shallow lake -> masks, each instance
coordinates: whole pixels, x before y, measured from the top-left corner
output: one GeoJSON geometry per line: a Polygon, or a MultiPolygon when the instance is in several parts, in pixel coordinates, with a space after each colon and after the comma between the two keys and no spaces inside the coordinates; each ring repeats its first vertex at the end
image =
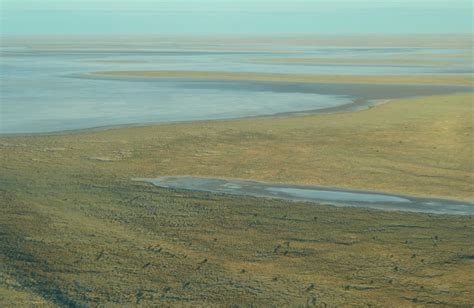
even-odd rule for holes
{"type": "Polygon", "coordinates": [[[448,87],[371,86],[302,84],[259,82],[226,82],[217,80],[205,82],[186,80],[132,80],[124,78],[76,78],[84,73],[108,70],[166,70],[252,72],[296,74],[431,74],[470,73],[464,62],[454,66],[436,65],[345,65],[328,64],[314,65],[262,63],[257,60],[287,57],[311,57],[362,58],[412,56],[428,52],[440,54],[445,62],[446,54],[464,52],[456,49],[398,48],[322,48],[299,46],[247,46],[247,51],[235,51],[235,46],[191,45],[128,45],[122,42],[103,49],[86,41],[72,46],[58,42],[30,42],[18,40],[6,41],[2,42],[0,52],[1,103],[0,134],[49,132],[126,124],[221,119],[295,112],[322,110],[350,104],[356,99],[375,100],[408,96],[451,93],[466,90],[466,88],[448,87]]]}

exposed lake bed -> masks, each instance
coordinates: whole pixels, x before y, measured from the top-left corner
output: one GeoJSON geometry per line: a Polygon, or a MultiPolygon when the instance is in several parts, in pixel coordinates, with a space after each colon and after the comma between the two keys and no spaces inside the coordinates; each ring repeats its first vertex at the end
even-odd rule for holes
{"type": "Polygon", "coordinates": [[[248,196],[320,203],[338,206],[370,208],[387,211],[398,211],[455,215],[474,215],[474,202],[466,202],[452,200],[421,198],[373,192],[346,190],[334,188],[310,186],[290,185],[231,179],[221,179],[183,176],[179,177],[165,177],[167,176],[154,179],[135,179],[133,180],[147,182],[159,187],[173,189],[215,193],[220,194],[226,194],[238,196],[248,196]]]}

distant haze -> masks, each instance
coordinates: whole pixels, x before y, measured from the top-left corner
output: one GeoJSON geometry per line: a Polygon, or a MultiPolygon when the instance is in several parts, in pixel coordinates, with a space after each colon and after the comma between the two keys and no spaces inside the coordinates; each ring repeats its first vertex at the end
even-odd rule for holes
{"type": "Polygon", "coordinates": [[[472,0],[466,0],[410,0],[384,0],[380,1],[356,0],[288,0],[284,1],[258,0],[95,0],[1,0],[0,5],[1,30],[2,35],[34,34],[178,34],[182,35],[215,34],[296,34],[321,33],[325,34],[396,33],[472,33],[472,0]]]}

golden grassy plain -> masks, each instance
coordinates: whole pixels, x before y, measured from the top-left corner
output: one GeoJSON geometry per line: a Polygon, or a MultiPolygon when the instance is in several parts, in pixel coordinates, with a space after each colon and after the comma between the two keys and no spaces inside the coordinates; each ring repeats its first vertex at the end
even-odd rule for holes
{"type": "Polygon", "coordinates": [[[135,177],[156,177],[164,175],[192,175],[239,178],[345,187],[427,196],[473,199],[472,112],[474,97],[472,93],[395,101],[361,112],[291,117],[272,117],[131,127],[60,135],[0,137],[0,234],[2,245],[0,253],[0,304],[7,306],[39,304],[71,306],[126,305],[213,305],[302,306],[377,305],[410,306],[438,304],[468,306],[473,303],[474,264],[473,225],[470,217],[387,212],[253,198],[242,198],[162,189],[130,180],[135,177]]]}

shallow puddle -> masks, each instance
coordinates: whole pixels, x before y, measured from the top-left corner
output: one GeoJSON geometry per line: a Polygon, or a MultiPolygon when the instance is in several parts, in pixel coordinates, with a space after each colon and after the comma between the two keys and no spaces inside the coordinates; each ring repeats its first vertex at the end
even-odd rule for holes
{"type": "Polygon", "coordinates": [[[404,211],[437,214],[464,215],[474,215],[474,203],[465,201],[429,198],[422,198],[373,192],[349,190],[311,186],[287,185],[250,181],[223,179],[206,178],[183,176],[181,177],[163,177],[152,179],[135,179],[135,180],[148,182],[160,187],[165,188],[178,189],[235,195],[271,198],[298,201],[305,201],[328,204],[336,206],[358,207],[369,208],[388,211],[404,211]]]}

